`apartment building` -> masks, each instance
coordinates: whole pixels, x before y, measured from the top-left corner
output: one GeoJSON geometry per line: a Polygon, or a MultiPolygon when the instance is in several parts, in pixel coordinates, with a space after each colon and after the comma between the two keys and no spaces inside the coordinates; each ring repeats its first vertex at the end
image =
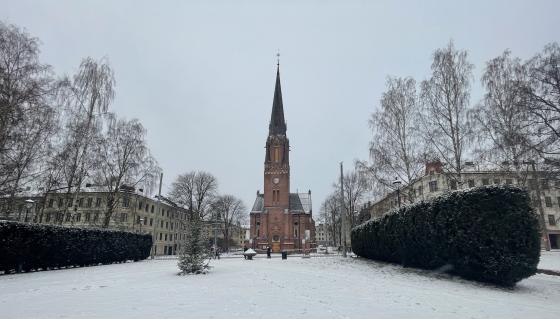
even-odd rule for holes
{"type": "Polygon", "coordinates": [[[370,217],[378,217],[395,207],[399,206],[399,199],[401,205],[435,197],[445,192],[460,189],[465,189],[479,186],[490,185],[508,184],[526,188],[529,192],[536,212],[540,216],[540,209],[542,209],[545,217],[544,221],[548,238],[543,238],[543,246],[548,239],[552,249],[560,249],[560,180],[552,180],[544,171],[533,171],[530,166],[521,171],[509,170],[480,170],[472,163],[466,163],[465,169],[462,173],[462,186],[458,183],[456,178],[444,171],[441,163],[435,162],[426,164],[425,174],[408,185],[393,191],[369,206],[370,217]]]}

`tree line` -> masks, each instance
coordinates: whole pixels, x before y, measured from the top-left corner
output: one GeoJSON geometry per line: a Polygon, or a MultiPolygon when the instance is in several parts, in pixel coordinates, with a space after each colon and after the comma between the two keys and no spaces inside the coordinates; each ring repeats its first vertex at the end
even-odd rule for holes
{"type": "MultiPolygon", "coordinates": [[[[65,199],[64,209],[55,216],[56,222],[61,224],[64,217],[70,215],[73,219],[78,207],[78,194],[90,186],[107,194],[107,201],[102,223],[103,228],[109,227],[115,211],[121,201],[122,194],[131,189],[141,189],[146,196],[150,196],[158,182],[161,169],[151,153],[146,140],[147,130],[138,119],[128,119],[118,116],[110,107],[114,99],[116,82],[114,72],[106,58],[98,59],[87,57],[82,60],[75,75],[56,75],[52,67],[39,59],[40,49],[39,40],[17,26],[0,22],[0,197],[4,199],[3,212],[16,212],[16,198],[28,195],[27,190],[39,191],[45,198],[51,192],[63,192],[65,199]]],[[[179,175],[173,184],[170,197],[181,207],[203,219],[219,221],[225,238],[231,238],[231,226],[244,222],[245,208],[241,200],[232,195],[222,195],[217,193],[217,179],[209,173],[196,171],[179,175]]],[[[38,208],[40,220],[46,204],[44,199],[38,208]]]]}
{"type": "MultiPolygon", "coordinates": [[[[432,54],[431,73],[422,82],[410,77],[388,76],[377,110],[370,115],[369,124],[372,131],[372,139],[370,143],[370,161],[356,161],[354,171],[345,173],[345,186],[344,203],[350,226],[357,224],[357,209],[367,197],[380,198],[394,189],[393,182],[397,179],[405,187],[424,175],[425,163],[437,161],[442,162],[444,173],[459,189],[464,188],[463,172],[466,166],[476,162],[479,169],[509,171],[520,175],[535,166],[549,178],[556,179],[560,170],[560,46],[555,42],[547,44],[542,50],[526,60],[516,57],[508,50],[486,62],[479,82],[484,92],[479,100],[472,102],[471,94],[475,79],[473,74],[474,66],[469,60],[468,50],[458,50],[452,40],[445,47],[436,49],[432,54]]],[[[325,221],[332,238],[340,238],[339,184],[334,183],[333,192],[322,204],[321,220],[325,221]]],[[[404,197],[413,200],[413,193],[404,197]]]]}

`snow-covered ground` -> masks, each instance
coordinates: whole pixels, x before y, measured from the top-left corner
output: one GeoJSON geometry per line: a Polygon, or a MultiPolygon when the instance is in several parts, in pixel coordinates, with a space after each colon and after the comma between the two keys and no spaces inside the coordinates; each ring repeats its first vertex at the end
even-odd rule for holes
{"type": "Polygon", "coordinates": [[[560,250],[553,250],[551,251],[541,251],[541,256],[538,268],[541,269],[560,271],[560,250]]]}
{"type": "Polygon", "coordinates": [[[336,257],[312,258],[289,257],[288,260],[258,258],[252,261],[236,258],[221,259],[212,263],[214,267],[209,275],[177,276],[176,260],[160,260],[23,274],[0,276],[0,318],[250,318],[524,318],[558,318],[560,311],[560,277],[538,274],[519,283],[515,289],[509,290],[471,282],[444,275],[365,260],[336,257]]]}

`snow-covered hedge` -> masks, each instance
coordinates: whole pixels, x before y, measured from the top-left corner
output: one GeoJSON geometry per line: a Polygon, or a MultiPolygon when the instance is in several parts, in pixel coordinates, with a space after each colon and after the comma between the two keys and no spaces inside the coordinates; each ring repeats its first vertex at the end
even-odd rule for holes
{"type": "Polygon", "coordinates": [[[152,242],[151,235],[109,230],[69,227],[1,221],[0,226],[0,270],[5,272],[71,266],[80,266],[104,264],[129,260],[140,260],[149,257],[152,242]]]}
{"type": "Polygon", "coordinates": [[[526,191],[516,187],[498,186],[490,186],[448,193],[429,201],[423,201],[393,210],[378,218],[369,221],[352,229],[352,249],[359,256],[377,260],[398,263],[408,267],[449,270],[465,278],[507,286],[513,286],[517,282],[536,273],[540,252],[539,220],[530,204],[530,197],[526,191]]]}

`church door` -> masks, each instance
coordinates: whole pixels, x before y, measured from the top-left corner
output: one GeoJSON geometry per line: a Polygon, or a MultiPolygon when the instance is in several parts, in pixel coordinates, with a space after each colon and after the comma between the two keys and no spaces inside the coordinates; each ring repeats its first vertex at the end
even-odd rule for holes
{"type": "Polygon", "coordinates": [[[271,246],[272,252],[276,253],[280,252],[280,236],[278,235],[274,235],[272,238],[272,248],[271,246]]]}

